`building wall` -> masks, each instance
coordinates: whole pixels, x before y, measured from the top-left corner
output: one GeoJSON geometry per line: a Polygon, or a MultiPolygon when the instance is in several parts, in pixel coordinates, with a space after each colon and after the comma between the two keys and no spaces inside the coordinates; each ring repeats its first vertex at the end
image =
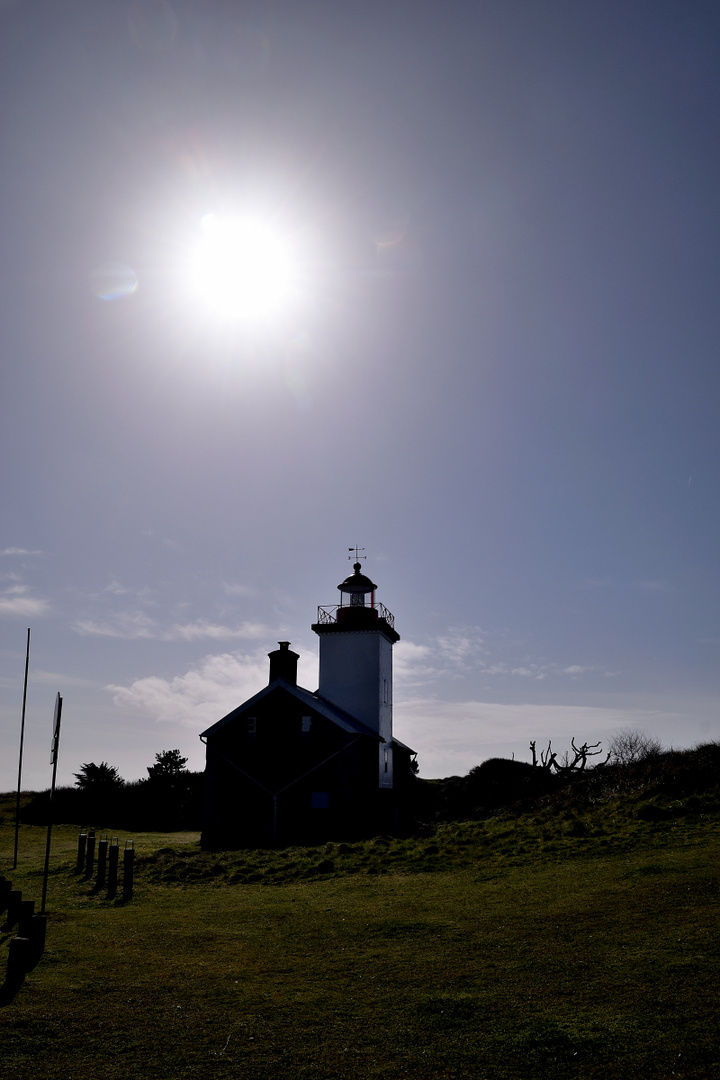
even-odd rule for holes
{"type": "Polygon", "coordinates": [[[380,796],[377,777],[377,742],[372,736],[349,733],[306,706],[281,688],[251,709],[239,712],[222,729],[207,739],[205,824],[202,839],[203,847],[214,850],[264,846],[284,846],[295,843],[319,843],[329,839],[348,839],[388,831],[387,809],[380,796]]]}

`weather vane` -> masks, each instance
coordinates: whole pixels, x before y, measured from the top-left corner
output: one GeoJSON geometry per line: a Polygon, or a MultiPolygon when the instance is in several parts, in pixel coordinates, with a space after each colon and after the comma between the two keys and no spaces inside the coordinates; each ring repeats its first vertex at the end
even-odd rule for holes
{"type": "MultiPolygon", "coordinates": [[[[348,550],[355,553],[354,558],[356,562],[361,559],[365,559],[368,557],[364,555],[360,556],[358,552],[363,551],[366,549],[363,547],[354,546],[349,548],[348,550]]],[[[352,554],[347,556],[349,560],[353,558],[352,554]]]]}

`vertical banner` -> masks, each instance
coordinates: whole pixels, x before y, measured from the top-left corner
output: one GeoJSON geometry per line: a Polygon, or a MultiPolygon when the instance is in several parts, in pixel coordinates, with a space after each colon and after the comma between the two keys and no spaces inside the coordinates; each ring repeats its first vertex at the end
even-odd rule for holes
{"type": "Polygon", "coordinates": [[[53,732],[51,748],[50,764],[56,767],[59,744],[62,707],[62,699],[58,691],[56,698],[53,726],[53,732]]]}
{"type": "Polygon", "coordinates": [[[51,843],[53,816],[53,801],[55,790],[62,710],[63,700],[58,691],[56,699],[53,726],[53,734],[51,746],[51,755],[50,762],[53,767],[48,814],[48,827],[43,882],[41,910],[40,914],[45,914],[51,843]]]}

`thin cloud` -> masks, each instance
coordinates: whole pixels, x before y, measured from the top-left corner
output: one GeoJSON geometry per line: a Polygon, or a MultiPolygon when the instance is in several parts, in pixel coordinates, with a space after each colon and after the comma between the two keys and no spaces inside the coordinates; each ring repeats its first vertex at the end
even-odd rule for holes
{"type": "Polygon", "coordinates": [[[89,619],[76,621],[72,626],[73,630],[82,636],[100,636],[125,639],[157,639],[159,635],[156,623],[142,612],[129,613],[125,612],[113,617],[112,620],[102,622],[89,619]]]}
{"type": "Polygon", "coordinates": [[[126,595],[130,590],[119,583],[114,579],[105,587],[104,592],[108,592],[114,595],[126,595]]]}
{"type": "Polygon", "coordinates": [[[258,639],[269,634],[269,629],[262,624],[244,622],[240,626],[232,627],[212,624],[205,620],[199,620],[195,622],[183,625],[175,624],[168,633],[165,640],[184,640],[188,641],[206,638],[215,639],[231,639],[235,638],[250,639],[258,639]]]}
{"type": "Polygon", "coordinates": [[[436,639],[438,648],[441,655],[449,664],[456,668],[466,669],[475,667],[482,663],[480,657],[488,652],[483,646],[483,639],[478,628],[472,628],[468,630],[458,630],[452,629],[445,635],[440,636],[436,639]]]}
{"type": "Polygon", "coordinates": [[[256,595],[256,590],[249,586],[237,583],[231,583],[223,582],[223,589],[226,594],[232,596],[238,596],[247,597],[256,595]]]}
{"type": "Polygon", "coordinates": [[[43,554],[43,552],[39,550],[32,550],[15,547],[9,547],[4,549],[0,550],[0,556],[39,556],[43,554]]]}
{"type": "Polygon", "coordinates": [[[269,631],[263,625],[246,622],[236,626],[228,626],[212,623],[204,619],[184,624],[174,624],[170,627],[164,627],[143,612],[126,612],[117,615],[106,621],[80,620],[73,624],[74,631],[83,636],[101,636],[128,639],[143,639],[165,641],[193,641],[206,639],[217,640],[246,639],[254,640],[266,635],[269,631]]]}
{"type": "Polygon", "coordinates": [[[501,675],[510,673],[510,667],[506,664],[501,662],[497,662],[484,668],[483,673],[487,675],[501,675]]]}
{"type": "Polygon", "coordinates": [[[484,667],[483,657],[486,653],[479,628],[450,628],[446,633],[435,638],[426,644],[419,644],[404,640],[396,644],[394,656],[394,667],[396,679],[406,685],[419,685],[440,677],[455,679],[475,669],[484,667]]]}
{"type": "Polygon", "coordinates": [[[637,588],[644,592],[651,594],[671,593],[675,591],[674,587],[668,582],[661,580],[640,580],[635,583],[637,588]]]}
{"type": "Polygon", "coordinates": [[[62,692],[64,688],[70,687],[85,688],[96,688],[102,685],[100,682],[76,676],[70,676],[65,673],[42,671],[32,672],[30,676],[30,682],[55,687],[62,692]]]}
{"type": "Polygon", "coordinates": [[[408,686],[419,686],[434,678],[438,672],[437,668],[432,661],[432,649],[426,645],[421,645],[401,639],[394,648],[393,665],[394,675],[396,682],[408,686]]]}
{"type": "Polygon", "coordinates": [[[136,680],[128,687],[112,685],[105,688],[111,693],[116,705],[139,712],[160,722],[175,722],[201,730],[217,720],[253,694],[263,685],[264,666],[258,657],[240,656],[225,653],[218,656],[208,656],[197,667],[171,679],[152,676],[136,680]]]}
{"type": "Polygon", "coordinates": [[[512,668],[510,674],[526,678],[533,678],[541,680],[547,677],[549,670],[533,663],[530,667],[523,666],[512,668]]]}
{"type": "MultiPolygon", "coordinates": [[[[475,628],[467,630],[451,630],[423,645],[405,641],[399,642],[395,649],[395,673],[397,682],[404,687],[417,687],[439,678],[458,680],[478,671],[487,677],[544,680],[553,677],[570,677],[575,679],[584,674],[595,670],[595,666],[578,664],[566,665],[525,656],[518,660],[494,659],[486,643],[490,635],[475,628]]],[[[509,649],[507,643],[503,641],[503,649],[509,649]]]]}
{"type": "Polygon", "coordinates": [[[46,614],[50,609],[49,603],[44,599],[28,595],[28,587],[23,585],[15,585],[0,594],[0,615],[32,617],[38,617],[46,614]]]}
{"type": "MultiPolygon", "coordinates": [[[[127,687],[112,685],[106,687],[117,706],[131,709],[160,722],[172,722],[195,728],[198,732],[221,718],[268,683],[268,657],[261,649],[251,654],[227,653],[206,656],[200,663],[181,675],[170,679],[154,676],[138,679],[127,687]]],[[[304,685],[313,685],[316,678],[316,658],[310,654],[302,654],[299,666],[299,682],[304,685]]]]}

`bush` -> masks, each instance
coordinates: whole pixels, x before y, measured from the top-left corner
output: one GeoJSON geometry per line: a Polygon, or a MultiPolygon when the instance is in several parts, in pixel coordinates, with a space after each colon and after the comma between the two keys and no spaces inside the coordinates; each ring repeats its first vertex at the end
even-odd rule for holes
{"type": "Polygon", "coordinates": [[[491,816],[499,810],[520,804],[527,808],[528,802],[554,791],[567,782],[564,777],[553,774],[549,770],[534,767],[528,763],[502,758],[492,758],[471,769],[466,776],[420,781],[424,788],[424,797],[418,800],[418,813],[427,820],[478,820],[491,816]]]}
{"type": "MultiPolygon", "coordinates": [[[[170,783],[160,783],[149,780],[119,785],[106,785],[94,788],[62,787],[56,789],[53,805],[53,821],[59,822],[101,827],[123,828],[141,831],[152,830],[164,831],[199,830],[202,825],[202,810],[204,783],[204,772],[184,772],[170,783]]],[[[21,821],[30,824],[47,824],[49,814],[50,794],[48,790],[34,795],[21,812],[21,821]]]]}
{"type": "Polygon", "coordinates": [[[610,763],[620,765],[630,765],[644,761],[651,758],[657,758],[663,751],[662,745],[658,739],[638,729],[630,729],[618,732],[611,738],[608,746],[610,763]]]}

